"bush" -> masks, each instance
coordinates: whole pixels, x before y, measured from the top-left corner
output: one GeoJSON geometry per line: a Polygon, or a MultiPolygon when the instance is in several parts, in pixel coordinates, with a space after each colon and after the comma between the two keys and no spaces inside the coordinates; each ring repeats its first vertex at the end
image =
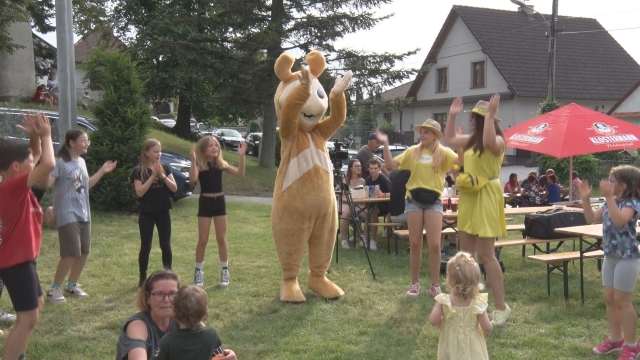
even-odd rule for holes
{"type": "Polygon", "coordinates": [[[250,122],[248,128],[249,128],[248,133],[260,132],[260,126],[258,122],[254,120],[250,122]]]}
{"type": "MultiPolygon", "coordinates": [[[[604,153],[583,155],[574,157],[573,167],[573,171],[577,171],[581,179],[589,179],[592,184],[596,184],[601,179],[607,177],[610,170],[615,159],[609,159],[616,156],[609,153],[604,153]]],[[[568,184],[569,178],[569,158],[559,159],[546,155],[541,155],[537,158],[539,169],[539,174],[543,175],[547,169],[553,169],[558,177],[561,183],[568,184]]]]}
{"type": "Polygon", "coordinates": [[[139,79],[135,65],[125,53],[118,51],[108,51],[101,49],[96,49],[91,52],[90,58],[84,65],[86,72],[86,79],[90,79],[92,84],[104,90],[103,101],[95,106],[94,113],[99,130],[91,134],[92,145],[87,164],[90,173],[95,173],[106,160],[118,160],[118,166],[112,173],[105,176],[92,190],[92,207],[105,211],[135,211],[138,204],[134,189],[129,176],[133,167],[139,162],[140,149],[151,125],[150,111],[142,96],[143,84],[139,79]]]}

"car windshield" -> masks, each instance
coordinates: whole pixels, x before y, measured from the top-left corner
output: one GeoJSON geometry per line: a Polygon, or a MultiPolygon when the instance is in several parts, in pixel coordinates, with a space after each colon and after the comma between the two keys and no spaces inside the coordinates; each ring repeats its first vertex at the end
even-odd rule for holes
{"type": "Polygon", "coordinates": [[[202,131],[211,131],[212,129],[212,127],[206,124],[199,124],[199,130],[202,131]]]}
{"type": "Polygon", "coordinates": [[[241,137],[240,133],[238,131],[234,130],[225,130],[221,131],[221,136],[236,137],[241,137]]]}

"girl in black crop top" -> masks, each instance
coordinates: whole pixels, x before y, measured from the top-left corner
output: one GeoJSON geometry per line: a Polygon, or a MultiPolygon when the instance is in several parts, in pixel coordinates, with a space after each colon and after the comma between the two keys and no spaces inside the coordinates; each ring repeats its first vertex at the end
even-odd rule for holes
{"type": "Polygon", "coordinates": [[[203,287],[203,275],[202,266],[204,261],[206,248],[209,238],[211,222],[213,218],[221,268],[220,286],[228,286],[229,282],[228,259],[228,247],[226,239],[227,220],[226,205],[222,188],[222,172],[226,171],[235,176],[244,177],[245,169],[244,161],[247,144],[243,142],[238,149],[238,167],[230,165],[224,160],[220,145],[217,139],[211,136],[204,136],[191,150],[191,158],[190,179],[192,183],[200,182],[201,192],[199,200],[198,223],[198,241],[196,249],[196,263],[194,275],[194,284],[203,287]]]}

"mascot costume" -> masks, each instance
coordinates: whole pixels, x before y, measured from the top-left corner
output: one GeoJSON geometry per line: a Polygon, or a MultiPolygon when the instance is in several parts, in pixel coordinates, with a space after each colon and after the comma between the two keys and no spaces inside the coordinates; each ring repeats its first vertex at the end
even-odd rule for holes
{"type": "Polygon", "coordinates": [[[302,67],[301,72],[291,73],[294,57],[284,53],[276,60],[274,71],[281,81],[277,89],[274,100],[277,117],[280,121],[279,134],[281,141],[281,159],[275,183],[272,210],[272,229],[275,243],[282,269],[282,281],[279,299],[284,302],[306,302],[297,280],[307,244],[309,269],[307,284],[308,288],[325,299],[337,299],[345,293],[325,276],[330,264],[338,225],[337,205],[333,185],[333,169],[326,147],[326,142],[342,125],[346,117],[346,102],[344,91],[349,86],[352,75],[350,71],[337,79],[329,97],[317,79],[327,66],[324,56],[319,51],[311,51],[306,58],[308,67],[302,67]],[[331,115],[321,120],[330,102],[331,115]]]}

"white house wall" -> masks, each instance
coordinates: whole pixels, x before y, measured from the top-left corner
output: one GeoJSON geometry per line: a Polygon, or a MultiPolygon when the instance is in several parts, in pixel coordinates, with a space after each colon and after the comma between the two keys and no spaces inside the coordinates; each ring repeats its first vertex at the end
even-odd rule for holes
{"type": "Polygon", "coordinates": [[[508,91],[508,85],[489,58],[481,51],[481,47],[462,20],[458,17],[455,21],[437,55],[437,62],[432,65],[418,91],[416,100],[436,99],[460,96],[482,95],[489,93],[498,93],[508,91]],[[472,89],[472,63],[485,60],[485,79],[486,87],[472,89]],[[448,67],[448,92],[436,92],[437,78],[437,68],[448,67]]]}
{"type": "Polygon", "coordinates": [[[624,113],[625,112],[640,112],[640,86],[635,91],[628,96],[615,110],[614,112],[624,113]]]}
{"type": "Polygon", "coordinates": [[[86,74],[85,70],[81,69],[79,64],[77,64],[75,69],[76,73],[76,91],[77,101],[79,104],[82,103],[84,94],[85,91],[89,91],[89,96],[96,102],[102,101],[102,91],[96,91],[89,89],[88,82],[84,84],[84,78],[86,74]]]}

